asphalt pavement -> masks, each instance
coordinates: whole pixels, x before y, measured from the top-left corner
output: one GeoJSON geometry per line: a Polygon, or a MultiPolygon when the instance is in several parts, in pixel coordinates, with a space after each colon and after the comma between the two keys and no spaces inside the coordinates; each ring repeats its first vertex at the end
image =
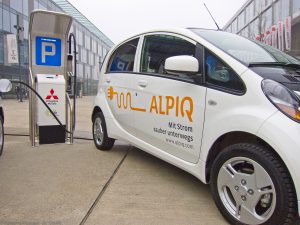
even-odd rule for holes
{"type": "MultiPolygon", "coordinates": [[[[168,224],[177,225],[223,225],[227,224],[215,206],[208,187],[191,175],[169,164],[123,142],[118,141],[111,151],[105,152],[97,150],[91,140],[76,139],[73,145],[63,144],[41,145],[35,148],[31,147],[28,135],[28,100],[20,103],[15,100],[1,100],[0,104],[5,108],[5,141],[4,152],[0,159],[0,225],[94,225],[121,225],[125,224],[136,225],[140,224],[147,225],[168,224]]],[[[78,100],[77,111],[76,136],[89,139],[91,135],[91,127],[92,97],[84,97],[78,100]]]]}

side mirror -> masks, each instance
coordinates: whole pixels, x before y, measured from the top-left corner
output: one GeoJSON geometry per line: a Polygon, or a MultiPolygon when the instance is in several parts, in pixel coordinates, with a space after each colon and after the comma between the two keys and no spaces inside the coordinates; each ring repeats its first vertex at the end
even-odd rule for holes
{"type": "Polygon", "coordinates": [[[192,56],[183,55],[181,56],[175,56],[167,58],[165,62],[165,71],[170,74],[195,74],[198,72],[199,68],[199,63],[197,59],[196,58],[192,56]]]}
{"type": "Polygon", "coordinates": [[[0,79],[0,92],[8,92],[12,89],[12,85],[10,81],[7,79],[0,79]]]}

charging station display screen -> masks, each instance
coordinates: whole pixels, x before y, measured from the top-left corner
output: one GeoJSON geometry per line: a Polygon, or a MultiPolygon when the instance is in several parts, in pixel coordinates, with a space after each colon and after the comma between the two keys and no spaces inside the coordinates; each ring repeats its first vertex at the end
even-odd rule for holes
{"type": "Polygon", "coordinates": [[[36,65],[45,66],[61,66],[62,62],[61,55],[62,57],[62,48],[61,39],[55,38],[37,36],[36,39],[36,65]]]}

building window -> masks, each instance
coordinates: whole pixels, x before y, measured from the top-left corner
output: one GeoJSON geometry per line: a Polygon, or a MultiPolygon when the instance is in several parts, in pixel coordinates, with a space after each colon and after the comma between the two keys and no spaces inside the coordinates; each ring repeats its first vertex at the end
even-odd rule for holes
{"type": "Polygon", "coordinates": [[[250,39],[255,39],[257,34],[256,32],[255,34],[255,31],[254,26],[255,22],[253,22],[249,24],[248,33],[249,31],[248,36],[250,39]]]}
{"type": "Polygon", "coordinates": [[[77,66],[77,76],[79,77],[83,77],[83,65],[80,63],[78,63],[77,66]]]}
{"type": "Polygon", "coordinates": [[[4,35],[0,33],[0,64],[4,64],[4,35]]]}
{"type": "Polygon", "coordinates": [[[74,30],[74,26],[71,26],[70,28],[69,35],[71,32],[72,34],[74,30]]]}
{"type": "Polygon", "coordinates": [[[245,11],[243,11],[238,17],[238,30],[241,30],[245,25],[245,11]]]}
{"type": "Polygon", "coordinates": [[[83,44],[83,34],[77,27],[76,32],[76,40],[78,44],[82,46],[83,44]]]}
{"type": "Polygon", "coordinates": [[[261,30],[262,24],[261,26],[262,22],[260,17],[256,19],[253,23],[253,32],[255,36],[256,36],[260,35],[263,31],[261,30]]]}
{"type": "Polygon", "coordinates": [[[280,0],[281,2],[281,9],[282,11],[281,20],[283,20],[287,17],[290,16],[290,9],[289,11],[290,7],[290,1],[288,0],[280,0]]]}
{"type": "Polygon", "coordinates": [[[259,15],[262,11],[262,1],[265,1],[263,0],[255,0],[255,16],[259,15]]]}
{"type": "Polygon", "coordinates": [[[2,6],[0,9],[0,30],[2,30],[3,26],[3,18],[2,15],[3,17],[2,12],[2,6]]]}
{"type": "Polygon", "coordinates": [[[91,40],[90,36],[86,35],[85,36],[85,48],[89,50],[90,50],[90,38],[91,40]]]}
{"type": "MultiPolygon", "coordinates": [[[[279,0],[279,1],[275,3],[274,8],[274,23],[277,24],[278,24],[279,21],[284,21],[285,18],[290,15],[289,6],[289,0],[279,0]]],[[[299,7],[300,5],[300,1],[298,0],[297,1],[299,2],[299,7]]]]}
{"type": "Polygon", "coordinates": [[[244,37],[248,37],[248,27],[244,28],[240,33],[240,35],[244,37]]]}
{"type": "MultiPolygon", "coordinates": [[[[22,2],[24,1],[21,0],[10,0],[10,7],[17,11],[21,13],[23,13],[23,6],[22,2]]],[[[25,0],[27,1],[29,0],[25,0]]]]}
{"type": "Polygon", "coordinates": [[[233,26],[229,25],[226,29],[227,32],[232,32],[231,27],[233,26]]]}
{"type": "Polygon", "coordinates": [[[39,0],[39,9],[47,10],[47,3],[41,0],[39,0]]]}
{"type": "Polygon", "coordinates": [[[28,39],[29,24],[27,20],[24,20],[23,24],[24,22],[24,39],[28,39]]]}
{"type": "Polygon", "coordinates": [[[89,54],[89,64],[93,66],[95,65],[94,60],[95,60],[94,55],[91,51],[89,54]]]}
{"type": "Polygon", "coordinates": [[[101,58],[103,56],[102,51],[102,47],[101,43],[98,43],[98,54],[101,58]]]}
{"type": "Polygon", "coordinates": [[[95,55],[95,67],[98,67],[99,65],[99,56],[95,55]]]}
{"type": "Polygon", "coordinates": [[[87,63],[87,50],[83,48],[81,50],[81,62],[87,63]]]}
{"type": "Polygon", "coordinates": [[[90,78],[91,74],[91,67],[89,65],[85,64],[84,65],[84,75],[85,79],[90,79],[91,77],[90,78]]]}
{"type": "Polygon", "coordinates": [[[232,24],[232,33],[237,33],[237,19],[235,19],[232,24]]]}
{"type": "Polygon", "coordinates": [[[281,12],[281,3],[280,1],[276,1],[278,2],[274,3],[274,24],[278,24],[279,20],[280,22],[281,12]]]}
{"type": "Polygon", "coordinates": [[[261,0],[261,9],[263,10],[269,6],[271,5],[273,0],[261,0]]]}
{"type": "Polygon", "coordinates": [[[55,5],[50,1],[48,1],[48,7],[49,9],[54,10],[55,9],[55,5]]]}
{"type": "Polygon", "coordinates": [[[256,15],[260,14],[261,12],[272,4],[273,0],[256,0],[255,3],[255,11],[256,15]]]}
{"type": "Polygon", "coordinates": [[[38,0],[34,0],[34,9],[38,9],[39,7],[39,5],[38,0]]]}
{"type": "Polygon", "coordinates": [[[10,32],[10,16],[9,11],[8,11],[5,9],[3,9],[3,18],[7,18],[4,20],[3,21],[3,30],[8,31],[6,32],[10,32]]]}
{"type": "Polygon", "coordinates": [[[300,10],[300,0],[293,0],[293,13],[299,12],[300,10]]]}
{"type": "Polygon", "coordinates": [[[265,30],[270,29],[273,24],[272,17],[272,8],[270,8],[261,16],[263,17],[263,21],[266,21],[264,22],[265,30]]]}
{"type": "Polygon", "coordinates": [[[17,25],[17,15],[13,13],[10,13],[11,22],[10,26],[11,24],[11,32],[15,34],[17,33],[17,31],[15,27],[13,26],[17,25]]]}
{"type": "Polygon", "coordinates": [[[92,39],[92,51],[95,53],[97,53],[97,44],[96,40],[92,39]]]}
{"type": "Polygon", "coordinates": [[[27,16],[29,15],[28,2],[28,0],[23,0],[23,14],[27,16]]]}
{"type": "Polygon", "coordinates": [[[24,41],[20,46],[20,59],[21,63],[23,66],[27,65],[28,61],[28,56],[29,52],[28,51],[28,43],[24,44],[26,43],[24,41]]]}
{"type": "Polygon", "coordinates": [[[246,11],[246,23],[248,23],[253,19],[254,15],[254,2],[252,2],[247,6],[246,11]]]}

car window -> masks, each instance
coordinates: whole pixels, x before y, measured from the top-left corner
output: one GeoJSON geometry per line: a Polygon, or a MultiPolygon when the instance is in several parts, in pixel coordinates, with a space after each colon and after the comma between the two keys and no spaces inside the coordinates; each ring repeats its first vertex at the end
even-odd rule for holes
{"type": "Polygon", "coordinates": [[[139,38],[136,38],[122,45],[114,52],[109,61],[108,68],[107,67],[108,72],[131,72],[133,71],[134,63],[135,56],[139,38]]]}
{"type": "Polygon", "coordinates": [[[181,38],[169,35],[152,35],[145,37],[143,47],[141,59],[141,69],[140,67],[141,72],[161,74],[167,74],[164,70],[164,66],[165,60],[169,57],[183,55],[195,56],[195,52],[196,46],[193,44],[181,38]]]}
{"type": "Polygon", "coordinates": [[[193,32],[205,39],[214,45],[237,59],[242,62],[247,64],[256,63],[276,62],[287,63],[299,64],[300,62],[296,59],[288,55],[283,52],[268,45],[262,43],[258,41],[248,39],[236,34],[220,31],[203,29],[191,28],[193,32]]]}
{"type": "Polygon", "coordinates": [[[219,88],[226,90],[238,92],[243,93],[245,88],[243,82],[235,72],[214,54],[207,50],[205,52],[205,79],[207,83],[219,88]]]}

